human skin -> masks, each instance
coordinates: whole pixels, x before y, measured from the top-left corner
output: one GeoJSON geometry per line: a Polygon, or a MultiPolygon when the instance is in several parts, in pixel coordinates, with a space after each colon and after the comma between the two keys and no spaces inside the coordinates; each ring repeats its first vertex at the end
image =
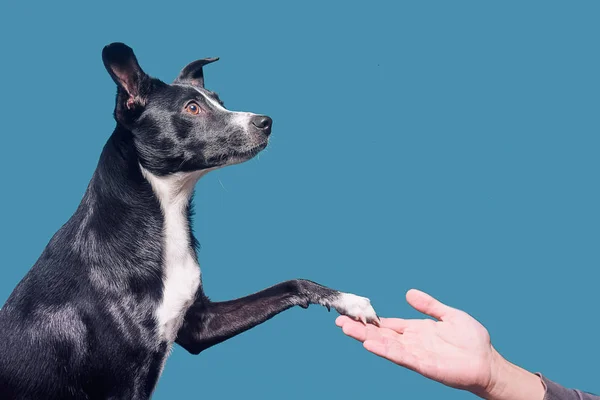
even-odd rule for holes
{"type": "Polygon", "coordinates": [[[540,377],[507,361],[493,348],[487,329],[471,316],[463,311],[447,306],[426,293],[412,289],[406,293],[406,298],[411,307],[435,319],[415,319],[381,318],[380,326],[361,323],[345,316],[337,317],[336,322],[345,334],[361,342],[366,350],[450,387],[468,391],[482,398],[493,400],[544,400],[545,390],[540,377]]]}

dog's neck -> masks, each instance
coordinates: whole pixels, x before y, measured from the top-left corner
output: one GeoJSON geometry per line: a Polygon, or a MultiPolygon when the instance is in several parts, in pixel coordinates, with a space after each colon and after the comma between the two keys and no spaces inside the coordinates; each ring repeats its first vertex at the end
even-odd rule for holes
{"type": "Polygon", "coordinates": [[[206,172],[202,171],[190,172],[181,172],[175,173],[165,176],[158,176],[152,173],[140,165],[140,169],[143,176],[151,185],[155,194],[159,199],[164,208],[172,207],[184,209],[188,207],[196,183],[206,172]]]}
{"type": "Polygon", "coordinates": [[[137,206],[146,207],[151,203],[158,204],[153,195],[152,187],[143,175],[139,165],[137,153],[133,139],[133,134],[121,125],[117,125],[114,131],[103,148],[96,170],[87,191],[85,196],[96,197],[104,197],[115,199],[120,202],[127,202],[129,206],[137,206]]]}
{"type": "Polygon", "coordinates": [[[163,206],[178,204],[187,209],[194,191],[195,183],[210,170],[171,173],[167,175],[159,175],[143,167],[140,163],[133,140],[133,134],[123,126],[118,125],[103,149],[98,166],[85,196],[94,196],[100,194],[107,196],[113,195],[121,200],[127,200],[129,206],[145,205],[149,202],[156,204],[157,199],[163,206]]]}
{"type": "Polygon", "coordinates": [[[101,253],[108,257],[128,257],[105,265],[122,266],[112,279],[123,281],[128,279],[126,275],[162,275],[162,260],[164,248],[165,222],[165,209],[174,212],[184,228],[186,242],[191,248],[191,253],[195,259],[195,240],[190,229],[189,209],[195,183],[204,173],[199,172],[174,174],[166,176],[156,176],[140,166],[132,133],[122,126],[117,126],[103,149],[97,168],[77,212],[79,224],[78,228],[81,239],[81,254],[84,259],[96,256],[85,249],[97,246],[107,247],[101,253]],[[146,249],[156,249],[151,254],[146,249]],[[97,241],[100,236],[103,240],[97,241]]]}

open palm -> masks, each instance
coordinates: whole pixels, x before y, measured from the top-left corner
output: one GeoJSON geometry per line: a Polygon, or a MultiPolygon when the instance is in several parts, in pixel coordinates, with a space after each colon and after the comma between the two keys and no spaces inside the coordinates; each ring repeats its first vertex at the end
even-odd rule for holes
{"type": "Polygon", "coordinates": [[[365,325],[344,316],[338,317],[336,324],[342,328],[345,334],[362,342],[368,351],[451,387],[469,390],[475,392],[488,387],[492,379],[495,349],[491,345],[489,335],[485,327],[465,312],[446,306],[427,294],[417,290],[410,290],[407,294],[407,301],[417,310],[436,319],[410,319],[382,318],[379,327],[372,325],[365,325]]]}

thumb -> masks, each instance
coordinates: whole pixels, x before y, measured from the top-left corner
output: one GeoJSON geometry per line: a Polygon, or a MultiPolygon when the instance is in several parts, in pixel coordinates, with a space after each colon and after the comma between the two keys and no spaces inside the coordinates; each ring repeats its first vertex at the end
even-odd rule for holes
{"type": "Polygon", "coordinates": [[[414,289],[412,289],[407,292],[406,297],[408,303],[418,311],[439,320],[443,320],[452,309],[452,308],[440,302],[431,296],[421,291],[414,289]]]}

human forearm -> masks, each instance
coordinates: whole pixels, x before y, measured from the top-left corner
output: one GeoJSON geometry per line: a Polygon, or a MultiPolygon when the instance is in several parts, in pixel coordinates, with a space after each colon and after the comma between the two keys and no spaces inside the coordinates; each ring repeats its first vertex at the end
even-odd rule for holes
{"type": "Polygon", "coordinates": [[[578,390],[568,389],[543,377],[539,374],[534,374],[518,366],[511,363],[502,357],[496,350],[492,348],[493,354],[493,358],[492,376],[487,387],[480,388],[473,390],[473,393],[485,399],[492,400],[600,400],[600,396],[595,395],[578,390]]]}
{"type": "Polygon", "coordinates": [[[518,366],[511,363],[505,359],[494,349],[492,349],[493,353],[492,361],[493,365],[492,370],[492,375],[489,384],[485,387],[473,389],[473,393],[480,397],[490,400],[543,400],[545,395],[545,389],[540,377],[518,366]]]}

